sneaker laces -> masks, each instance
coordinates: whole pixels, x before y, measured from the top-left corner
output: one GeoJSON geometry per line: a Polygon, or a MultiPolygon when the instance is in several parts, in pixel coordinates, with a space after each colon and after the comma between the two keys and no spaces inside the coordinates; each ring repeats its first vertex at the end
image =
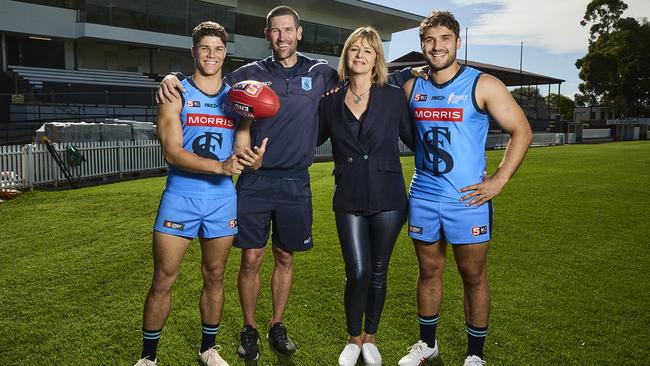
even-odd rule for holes
{"type": "Polygon", "coordinates": [[[215,346],[209,349],[208,351],[207,360],[205,361],[215,361],[219,360],[220,357],[218,353],[219,352],[221,351],[221,346],[219,345],[215,345],[215,346]],[[214,350],[214,352],[211,351],[214,350]]]}
{"type": "Polygon", "coordinates": [[[411,346],[407,349],[409,354],[414,354],[420,353],[424,350],[423,347],[424,347],[423,343],[419,342],[411,346]]]}
{"type": "Polygon", "coordinates": [[[283,345],[287,345],[289,343],[288,341],[288,337],[286,329],[283,325],[277,325],[279,326],[272,327],[270,333],[271,331],[272,336],[282,343],[283,345]]]}
{"type": "Polygon", "coordinates": [[[248,347],[256,343],[257,341],[258,336],[254,330],[250,330],[252,331],[242,332],[242,343],[246,346],[244,347],[248,347]]]}

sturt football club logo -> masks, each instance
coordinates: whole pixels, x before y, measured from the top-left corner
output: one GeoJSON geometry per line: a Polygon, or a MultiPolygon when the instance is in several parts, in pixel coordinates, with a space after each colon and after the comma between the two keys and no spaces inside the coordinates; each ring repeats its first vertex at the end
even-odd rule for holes
{"type": "Polygon", "coordinates": [[[425,170],[431,170],[435,177],[452,171],[454,164],[453,157],[443,148],[451,144],[451,133],[448,127],[431,127],[423,134],[421,143],[424,151],[424,160],[421,168],[425,170]]]}
{"type": "Polygon", "coordinates": [[[204,135],[199,136],[193,141],[192,145],[192,149],[194,153],[202,157],[211,159],[219,161],[218,155],[214,152],[221,149],[223,140],[223,136],[221,133],[211,132],[205,132],[204,135]]]}
{"type": "Polygon", "coordinates": [[[301,80],[301,85],[303,90],[308,91],[312,89],[312,78],[310,77],[302,77],[301,80]]]}

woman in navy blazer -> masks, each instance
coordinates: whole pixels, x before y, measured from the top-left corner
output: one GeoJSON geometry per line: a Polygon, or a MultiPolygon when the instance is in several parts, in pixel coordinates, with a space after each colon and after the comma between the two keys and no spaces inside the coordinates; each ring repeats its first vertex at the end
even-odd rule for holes
{"type": "Polygon", "coordinates": [[[319,145],[330,138],[335,166],[334,172],[335,180],[333,203],[338,234],[346,269],[345,305],[348,341],[339,358],[339,366],[355,365],[361,352],[366,365],[381,365],[381,357],[376,345],[376,334],[386,294],[388,265],[395,242],[406,219],[407,211],[407,199],[398,146],[398,136],[413,150],[414,138],[406,96],[401,88],[387,83],[388,79],[381,40],[376,30],[371,27],[361,27],[353,32],[345,43],[338,68],[340,78],[347,81],[344,87],[332,94],[322,98],[320,105],[319,145]]]}

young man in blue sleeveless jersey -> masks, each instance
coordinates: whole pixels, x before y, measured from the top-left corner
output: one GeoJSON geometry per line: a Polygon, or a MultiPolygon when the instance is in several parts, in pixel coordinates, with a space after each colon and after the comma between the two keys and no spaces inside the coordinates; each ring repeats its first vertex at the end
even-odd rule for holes
{"type": "Polygon", "coordinates": [[[203,288],[200,301],[202,328],[202,342],[198,356],[201,363],[208,366],[228,365],[219,355],[215,340],[221,317],[224,299],[223,274],[234,236],[237,232],[236,197],[231,175],[242,173],[244,167],[259,168],[265,147],[265,140],[259,149],[250,150],[249,120],[240,120],[225,98],[229,87],[221,82],[221,70],[226,53],[227,34],[222,26],[213,22],[203,22],[194,29],[192,54],[195,59],[194,75],[184,81],[185,90],[181,100],[159,105],[157,130],[165,158],[169,165],[167,181],[154,226],[153,241],[154,275],[144,306],[143,329],[143,350],[137,366],[156,365],[156,352],[162,329],[169,315],[171,304],[171,289],[178,275],[183,257],[193,238],[199,237],[202,254],[203,288]],[[233,155],[233,144],[237,152],[233,155]]]}
{"type": "Polygon", "coordinates": [[[498,195],[524,159],[532,134],[527,119],[502,82],[496,78],[456,62],[456,51],[460,47],[459,24],[451,13],[435,11],[421,22],[420,33],[422,51],[430,70],[429,79],[418,78],[407,81],[403,87],[409,97],[413,120],[417,131],[416,166],[410,190],[409,235],[413,240],[419,264],[419,275],[417,285],[418,318],[420,327],[420,339],[398,363],[402,366],[419,365],[426,360],[437,357],[439,352],[435,335],[442,298],[442,275],[445,265],[447,245],[451,244],[455,259],[464,287],[464,306],[467,329],[468,345],[465,366],[483,365],[483,345],[487,333],[490,298],[486,265],[492,222],[491,199],[498,195]],[[490,115],[511,138],[502,160],[494,175],[485,175],[486,162],[484,150],[490,115]]]}

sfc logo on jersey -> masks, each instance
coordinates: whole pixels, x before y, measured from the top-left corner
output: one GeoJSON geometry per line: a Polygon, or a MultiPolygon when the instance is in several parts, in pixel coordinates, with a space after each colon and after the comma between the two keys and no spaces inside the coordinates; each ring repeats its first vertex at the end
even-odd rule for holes
{"type": "Polygon", "coordinates": [[[425,102],[427,100],[428,96],[427,94],[416,93],[414,97],[415,102],[425,102]]]}
{"type": "Polygon", "coordinates": [[[308,91],[312,89],[312,78],[310,77],[302,77],[301,80],[301,85],[303,90],[308,91]]]}
{"type": "Polygon", "coordinates": [[[229,221],[229,228],[233,229],[233,228],[237,227],[237,220],[235,219],[229,221]]]}
{"type": "Polygon", "coordinates": [[[189,107],[200,107],[201,105],[200,101],[196,101],[188,100],[186,104],[188,108],[189,107]]]}

